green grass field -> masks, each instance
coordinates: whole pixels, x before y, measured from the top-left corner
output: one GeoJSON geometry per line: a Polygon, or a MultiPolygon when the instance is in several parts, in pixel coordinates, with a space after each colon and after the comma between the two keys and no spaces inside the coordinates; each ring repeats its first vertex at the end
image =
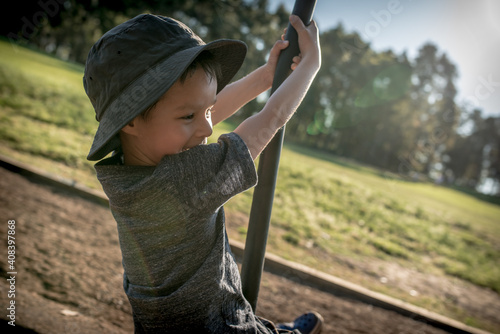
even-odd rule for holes
{"type": "MultiPolygon", "coordinates": [[[[430,184],[407,182],[395,176],[324,153],[286,144],[283,151],[267,250],[288,259],[301,263],[471,324],[492,330],[491,326],[479,318],[471,317],[439,296],[411,296],[405,291],[380,284],[370,276],[377,276],[381,273],[360,271],[358,265],[365,263],[395,264],[426,274],[462,280],[500,293],[500,206],[483,201],[458,191],[430,184]]],[[[97,123],[94,118],[94,111],[84,92],[82,82],[83,66],[65,62],[0,40],[0,153],[78,182],[89,187],[100,189],[91,164],[86,158],[97,123]]],[[[233,198],[226,206],[226,211],[248,215],[252,198],[252,190],[233,198]]],[[[245,241],[246,225],[233,226],[229,225],[230,238],[245,241]]],[[[224,123],[215,129],[213,138],[232,129],[231,125],[224,123]]]]}

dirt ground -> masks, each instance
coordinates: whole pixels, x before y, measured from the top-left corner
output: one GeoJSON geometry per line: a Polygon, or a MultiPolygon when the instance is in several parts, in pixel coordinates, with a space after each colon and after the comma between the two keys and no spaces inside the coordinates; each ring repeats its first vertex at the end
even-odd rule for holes
{"type": "MultiPolygon", "coordinates": [[[[46,185],[0,168],[0,234],[2,249],[0,256],[0,305],[2,310],[0,314],[0,329],[9,328],[9,332],[30,333],[134,333],[130,307],[122,288],[122,266],[116,226],[109,209],[92,201],[86,200],[58,187],[46,185]],[[11,218],[15,220],[16,255],[15,270],[15,299],[8,298],[10,271],[8,267],[6,245],[8,222],[11,218]],[[15,331],[8,325],[6,308],[11,300],[15,300],[15,331]]],[[[340,298],[313,288],[300,285],[285,278],[264,272],[260,290],[257,314],[277,322],[290,320],[295,316],[307,310],[316,310],[324,316],[325,324],[322,333],[420,333],[439,334],[443,331],[395,313],[350,300],[340,298]]]]}

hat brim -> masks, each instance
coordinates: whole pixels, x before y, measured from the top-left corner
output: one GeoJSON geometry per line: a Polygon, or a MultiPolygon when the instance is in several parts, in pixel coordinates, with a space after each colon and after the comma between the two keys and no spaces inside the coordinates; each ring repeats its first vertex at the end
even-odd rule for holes
{"type": "Polygon", "coordinates": [[[231,80],[242,65],[247,49],[245,43],[235,40],[223,40],[214,41],[206,44],[183,50],[161,61],[153,66],[126,87],[118,97],[106,108],[97,130],[87,159],[93,161],[100,160],[116,149],[120,147],[119,131],[147,108],[158,100],[178,79],[199,54],[205,50],[210,50],[216,60],[221,66],[221,75],[217,79],[217,93],[221,91],[231,80]]]}

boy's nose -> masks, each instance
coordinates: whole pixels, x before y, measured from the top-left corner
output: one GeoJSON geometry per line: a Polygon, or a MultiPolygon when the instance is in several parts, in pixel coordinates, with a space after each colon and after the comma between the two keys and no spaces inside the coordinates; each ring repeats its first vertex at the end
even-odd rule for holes
{"type": "Polygon", "coordinates": [[[198,126],[198,136],[201,137],[210,137],[213,131],[213,128],[211,118],[212,117],[208,116],[201,119],[200,118],[200,123],[198,126]]]}

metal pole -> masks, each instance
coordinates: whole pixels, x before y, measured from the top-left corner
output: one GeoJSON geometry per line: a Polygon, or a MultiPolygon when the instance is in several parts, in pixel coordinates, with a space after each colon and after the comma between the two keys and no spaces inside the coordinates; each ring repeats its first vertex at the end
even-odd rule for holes
{"type": "MultiPolygon", "coordinates": [[[[242,266],[242,285],[243,293],[255,312],[263,267],[275,188],[284,134],[284,126],[277,133],[260,156],[258,171],[258,184],[254,190],[253,198],[242,266]]],[[[299,54],[298,37],[296,30],[289,23],[285,37],[290,43],[286,49],[282,51],[279,57],[271,91],[271,95],[289,75],[293,57],[299,54]]],[[[292,13],[300,17],[305,25],[310,25],[317,0],[296,0],[292,13]]]]}

